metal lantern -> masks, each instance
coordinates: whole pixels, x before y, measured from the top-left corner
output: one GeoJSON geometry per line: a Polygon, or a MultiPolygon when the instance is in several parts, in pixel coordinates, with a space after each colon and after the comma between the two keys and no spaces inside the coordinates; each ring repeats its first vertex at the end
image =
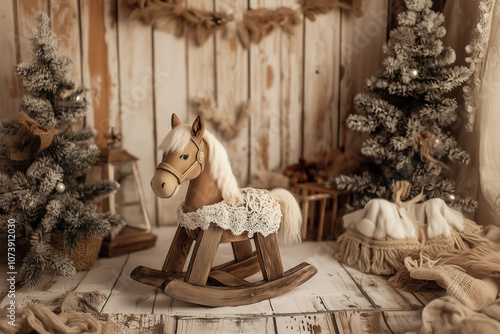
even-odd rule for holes
{"type": "Polygon", "coordinates": [[[111,232],[103,241],[100,255],[112,257],[147,248],[154,246],[157,236],[150,232],[152,228],[148,215],[145,202],[145,198],[138,166],[138,158],[134,156],[121,147],[117,147],[116,143],[120,141],[120,137],[112,133],[107,149],[101,151],[101,155],[96,167],[100,167],[100,179],[112,181],[117,181],[121,186],[119,191],[102,200],[101,205],[103,212],[109,212],[113,214],[121,214],[126,220],[127,224],[121,231],[115,232],[111,232]]]}

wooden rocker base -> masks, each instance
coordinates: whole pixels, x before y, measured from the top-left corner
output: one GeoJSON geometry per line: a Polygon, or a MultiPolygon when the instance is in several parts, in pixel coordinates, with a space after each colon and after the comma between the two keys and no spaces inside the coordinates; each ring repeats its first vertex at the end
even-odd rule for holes
{"type": "Polygon", "coordinates": [[[142,266],[136,267],[130,275],[132,279],[161,289],[171,297],[195,304],[214,307],[223,306],[236,306],[249,304],[276,297],[293,289],[308,280],[317,273],[317,269],[313,266],[304,262],[285,272],[284,273],[275,234],[264,237],[257,232],[253,237],[257,251],[253,252],[249,237],[236,236],[232,237],[228,230],[224,230],[212,224],[207,230],[189,231],[182,227],[178,228],[164,264],[162,270],[156,270],[142,266]],[[231,242],[235,260],[215,267],[211,267],[220,242],[231,242]],[[262,270],[263,280],[253,283],[248,282],[244,279],[262,270]],[[196,243],[186,272],[182,272],[194,239],[196,243]]]}
{"type": "Polygon", "coordinates": [[[182,275],[168,274],[164,272],[141,266],[137,267],[131,274],[132,278],[142,283],[158,287],[170,296],[184,301],[200,305],[213,307],[228,306],[237,306],[249,304],[276,297],[295,288],[305,282],[317,273],[316,267],[304,262],[285,272],[283,277],[270,282],[263,280],[250,284],[248,282],[235,286],[198,286],[187,283],[182,280],[182,275]]]}

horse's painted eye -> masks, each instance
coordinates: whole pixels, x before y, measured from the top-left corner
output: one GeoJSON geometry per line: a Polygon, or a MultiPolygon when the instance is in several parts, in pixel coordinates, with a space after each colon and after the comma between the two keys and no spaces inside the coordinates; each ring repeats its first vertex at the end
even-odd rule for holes
{"type": "Polygon", "coordinates": [[[183,160],[187,160],[189,158],[189,154],[181,154],[179,158],[183,160]]]}

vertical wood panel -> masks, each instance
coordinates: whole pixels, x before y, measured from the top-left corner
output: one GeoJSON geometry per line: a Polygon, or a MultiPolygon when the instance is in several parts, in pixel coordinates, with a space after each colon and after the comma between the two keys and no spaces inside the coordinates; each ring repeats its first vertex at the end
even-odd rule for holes
{"type": "Polygon", "coordinates": [[[59,51],[59,55],[69,57],[73,62],[72,70],[68,73],[67,78],[75,82],[77,86],[82,85],[81,60],[80,32],[79,13],[78,0],[50,0],[50,15],[52,19],[52,26],[53,32],[61,39],[61,46],[59,51]]]}
{"type": "MultiPolygon", "coordinates": [[[[219,111],[234,124],[240,111],[244,106],[248,99],[248,51],[243,48],[236,35],[230,38],[226,38],[223,31],[217,31],[216,36],[216,99],[219,111]]],[[[219,139],[228,152],[231,161],[231,165],[234,173],[241,185],[246,184],[248,172],[248,126],[241,131],[238,136],[231,140],[225,140],[219,136],[219,139]]],[[[247,0],[216,0],[216,11],[226,11],[231,10],[235,13],[244,12],[247,8],[247,0]]]]}
{"type": "MultiPolygon", "coordinates": [[[[214,36],[210,36],[204,44],[200,46],[196,45],[194,37],[196,33],[193,29],[188,32],[187,43],[188,79],[188,120],[192,123],[197,115],[197,112],[192,102],[197,98],[215,98],[215,83],[214,36]]],[[[189,8],[195,8],[199,10],[213,11],[214,7],[214,0],[186,0],[186,6],[189,8]]],[[[206,126],[212,133],[214,128],[210,122],[207,122],[206,126]]]]}
{"type": "MultiPolygon", "coordinates": [[[[186,38],[178,38],[171,34],[155,28],[153,33],[154,43],[154,92],[156,148],[171,129],[170,121],[172,113],[176,113],[183,123],[188,121],[187,110],[187,69],[186,38]]],[[[170,199],[161,199],[157,198],[157,220],[159,225],[171,224],[175,224],[177,220],[176,213],[177,206],[184,200],[188,184],[184,184],[181,188],[176,196],[170,199]]],[[[148,174],[144,173],[143,177],[146,181],[150,180],[155,171],[153,170],[148,174]]],[[[156,151],[156,164],[161,160],[162,152],[156,151]]],[[[146,192],[152,193],[151,187],[147,187],[146,192]]]]}
{"type": "MultiPolygon", "coordinates": [[[[301,156],[302,146],[302,118],[303,88],[303,64],[304,42],[304,29],[303,25],[294,26],[294,35],[282,33],[281,42],[281,87],[282,124],[282,167],[284,167],[297,162],[301,156]]],[[[289,3],[283,2],[284,7],[289,3]]]]}
{"type": "Polygon", "coordinates": [[[119,86],[117,49],[116,8],[116,1],[94,0],[96,1],[80,1],[83,57],[82,61],[84,65],[83,78],[85,87],[88,88],[89,111],[87,115],[87,124],[95,128],[98,133],[95,139],[97,145],[102,149],[106,147],[106,137],[111,131],[112,126],[116,134],[120,131],[119,120],[119,86]]]}
{"type": "Polygon", "coordinates": [[[340,10],[333,10],[326,14],[317,16],[316,21],[312,22],[309,20],[305,20],[305,28],[304,97],[304,157],[309,160],[317,161],[326,153],[337,147],[338,121],[340,53],[340,10]]]}
{"type": "Polygon", "coordinates": [[[349,131],[345,123],[348,116],[355,111],[353,104],[353,99],[355,95],[363,91],[368,78],[376,74],[381,65],[383,58],[382,46],[385,42],[387,17],[387,1],[383,0],[373,0],[371,1],[364,1],[362,5],[363,16],[357,17],[349,11],[342,10],[342,29],[341,58],[342,75],[340,82],[340,118],[341,122],[340,126],[339,146],[345,145],[349,147],[359,145],[359,134],[354,134],[349,131]]]}
{"type": "Polygon", "coordinates": [[[17,62],[17,42],[16,33],[14,0],[9,0],[0,2],[0,31],[2,31],[2,35],[0,35],[0,48],[2,51],[2,60],[0,63],[0,84],[2,89],[0,89],[0,110],[1,118],[7,118],[12,119],[16,118],[19,108],[19,82],[14,72],[13,68],[17,62]]]}
{"type": "Polygon", "coordinates": [[[123,136],[123,147],[140,159],[138,163],[149,217],[156,221],[156,199],[150,188],[150,178],[155,169],[155,151],[153,92],[154,84],[152,57],[152,28],[137,21],[131,21],[127,19],[128,13],[126,7],[126,2],[118,1],[118,35],[120,75],[121,80],[120,91],[120,114],[123,136]]]}
{"type": "MultiPolygon", "coordinates": [[[[266,37],[258,44],[251,44],[250,49],[250,77],[251,97],[255,104],[255,111],[251,118],[251,173],[264,170],[273,170],[281,167],[281,142],[280,71],[280,66],[281,50],[280,45],[281,31],[278,29],[270,35],[266,37]]],[[[280,6],[280,0],[250,0],[250,7],[254,9],[262,7],[275,8],[280,6]]]]}

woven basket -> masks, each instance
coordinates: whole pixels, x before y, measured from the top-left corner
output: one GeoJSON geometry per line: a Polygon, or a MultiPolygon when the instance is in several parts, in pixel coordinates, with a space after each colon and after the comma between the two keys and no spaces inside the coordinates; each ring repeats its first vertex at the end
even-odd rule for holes
{"type": "Polygon", "coordinates": [[[88,270],[93,266],[98,256],[101,246],[102,238],[89,237],[85,238],[81,238],[77,239],[77,247],[70,252],[64,247],[64,243],[63,234],[57,232],[55,233],[51,233],[51,245],[57,250],[63,254],[65,254],[69,259],[73,261],[73,264],[77,271],[88,270]]]}

